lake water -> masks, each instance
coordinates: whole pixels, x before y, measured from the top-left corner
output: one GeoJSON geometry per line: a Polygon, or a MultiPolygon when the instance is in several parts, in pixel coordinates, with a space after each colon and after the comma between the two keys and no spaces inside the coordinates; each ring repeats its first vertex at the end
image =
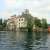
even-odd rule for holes
{"type": "Polygon", "coordinates": [[[50,35],[48,33],[44,32],[32,32],[34,33],[30,32],[0,32],[0,50],[50,50],[50,35]]]}

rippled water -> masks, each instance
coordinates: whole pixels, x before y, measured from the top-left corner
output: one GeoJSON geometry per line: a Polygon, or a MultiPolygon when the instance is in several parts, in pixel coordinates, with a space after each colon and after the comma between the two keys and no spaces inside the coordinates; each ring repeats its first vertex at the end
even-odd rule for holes
{"type": "Polygon", "coordinates": [[[48,33],[44,32],[32,32],[34,33],[30,32],[0,32],[0,50],[49,50],[50,48],[50,46],[49,48],[50,45],[49,46],[48,47],[48,43],[49,41],[49,45],[50,43],[50,36],[48,36],[48,33]]]}

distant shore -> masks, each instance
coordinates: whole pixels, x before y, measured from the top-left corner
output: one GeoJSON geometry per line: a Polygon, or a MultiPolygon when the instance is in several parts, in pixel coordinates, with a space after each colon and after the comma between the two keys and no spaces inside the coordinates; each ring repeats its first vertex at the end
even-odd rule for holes
{"type": "MultiPolygon", "coordinates": [[[[10,31],[14,32],[13,31],[15,32],[20,31],[24,32],[22,31],[28,31],[28,29],[21,29],[19,30],[1,30],[0,32],[5,32],[10,31]]],[[[48,32],[48,29],[34,29],[31,31],[36,32],[48,32]]]]}

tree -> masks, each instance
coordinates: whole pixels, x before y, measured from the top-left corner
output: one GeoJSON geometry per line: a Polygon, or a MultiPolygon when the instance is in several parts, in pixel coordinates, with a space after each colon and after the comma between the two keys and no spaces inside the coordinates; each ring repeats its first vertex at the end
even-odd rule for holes
{"type": "Polygon", "coordinates": [[[41,27],[41,20],[35,17],[35,18],[34,22],[35,26],[41,27]]]}
{"type": "Polygon", "coordinates": [[[2,30],[3,29],[2,24],[2,19],[0,19],[0,30],[2,30]]]}
{"type": "Polygon", "coordinates": [[[21,15],[27,19],[27,25],[28,31],[32,31],[33,25],[33,18],[29,12],[28,8],[27,10],[26,8],[25,12],[21,13],[23,14],[21,15]]]}
{"type": "Polygon", "coordinates": [[[46,29],[48,27],[47,20],[46,19],[42,19],[42,28],[46,29]]]}
{"type": "Polygon", "coordinates": [[[6,27],[7,20],[3,20],[5,21],[2,23],[3,28],[6,27]]]}
{"type": "Polygon", "coordinates": [[[2,19],[0,19],[0,25],[2,25],[2,19]]]}

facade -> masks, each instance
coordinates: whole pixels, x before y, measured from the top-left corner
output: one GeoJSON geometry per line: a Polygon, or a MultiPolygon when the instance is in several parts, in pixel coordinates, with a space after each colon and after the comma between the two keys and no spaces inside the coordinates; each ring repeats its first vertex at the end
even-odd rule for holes
{"type": "Polygon", "coordinates": [[[16,26],[16,16],[14,15],[15,16],[11,16],[10,19],[7,20],[7,29],[10,30],[15,30],[16,26]]]}
{"type": "Polygon", "coordinates": [[[19,28],[26,28],[27,26],[27,21],[24,17],[20,16],[16,17],[15,15],[13,16],[11,16],[10,19],[7,20],[7,29],[10,30],[17,30],[19,28]]]}
{"type": "Polygon", "coordinates": [[[17,17],[17,28],[23,28],[27,27],[27,20],[23,17],[19,16],[21,17],[17,17]]]}

